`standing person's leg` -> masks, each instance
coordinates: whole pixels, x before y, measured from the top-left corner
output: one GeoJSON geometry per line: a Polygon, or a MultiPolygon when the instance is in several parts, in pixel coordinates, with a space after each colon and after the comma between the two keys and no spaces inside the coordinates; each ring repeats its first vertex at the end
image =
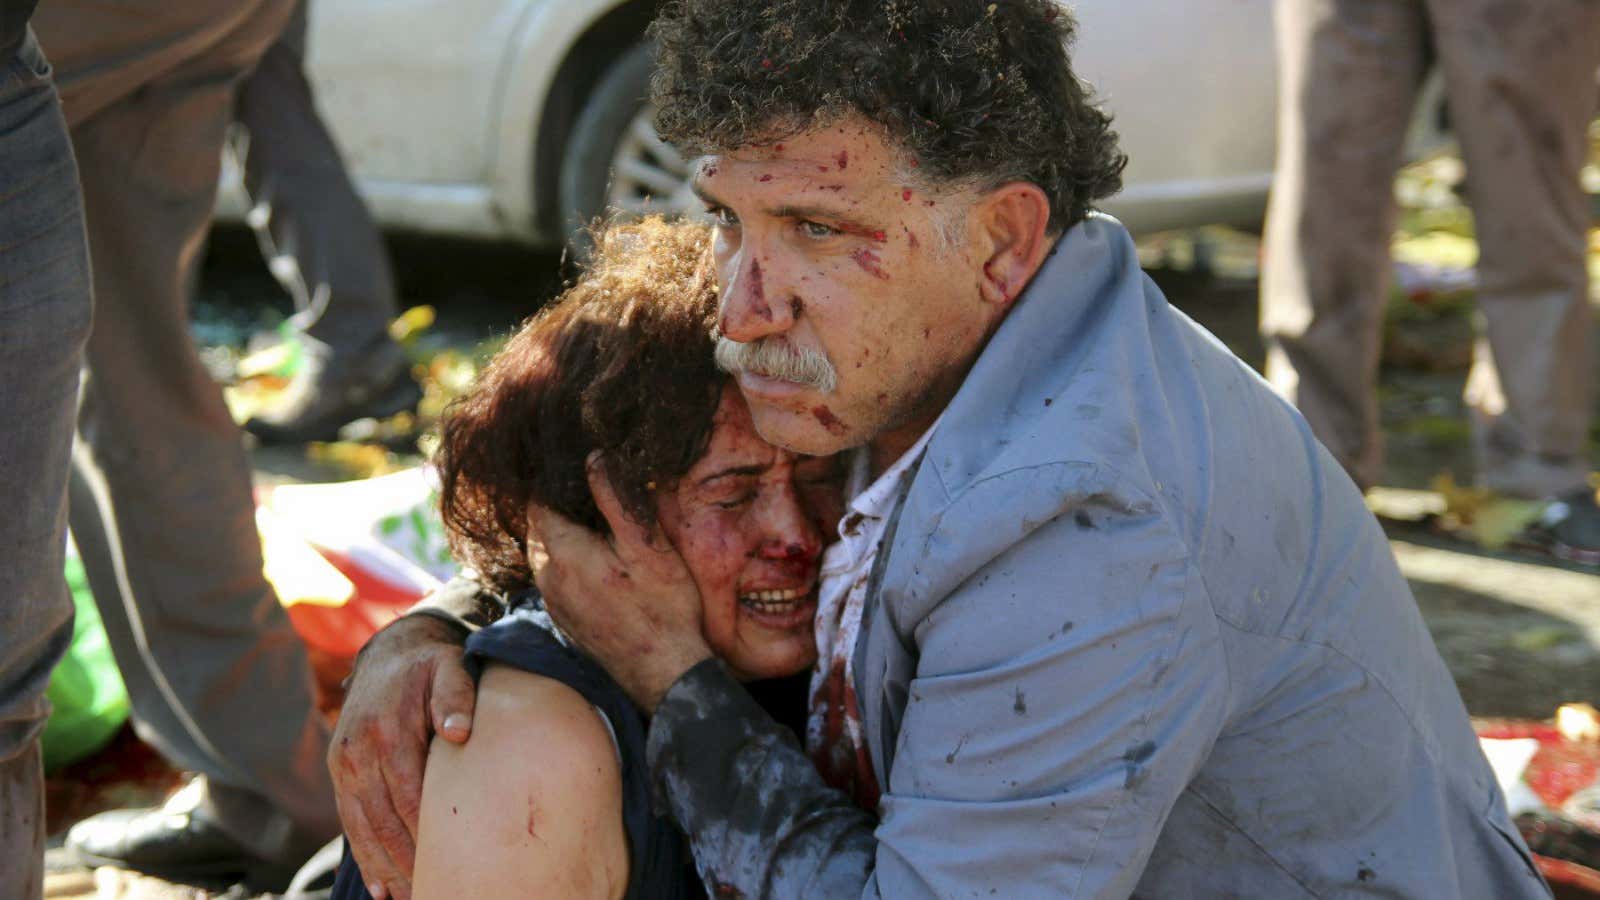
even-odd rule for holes
{"type": "Polygon", "coordinates": [[[1487,328],[1479,343],[1467,393],[1477,421],[1482,481],[1499,491],[1531,498],[1551,497],[1583,487],[1588,470],[1585,450],[1596,382],[1591,357],[1592,324],[1586,267],[1589,205],[1579,179],[1588,151],[1587,128],[1595,109],[1595,72],[1600,63],[1600,5],[1590,0],[1546,0],[1525,4],[1451,0],[1435,3],[1439,51],[1456,128],[1467,165],[1469,198],[1475,213],[1480,252],[1478,300],[1487,328]]]}
{"type": "Polygon", "coordinates": [[[379,231],[352,184],[341,155],[318,112],[304,69],[308,2],[301,2],[283,35],[239,89],[236,119],[245,137],[234,145],[242,150],[246,188],[252,203],[250,219],[273,271],[296,302],[296,320],[306,336],[304,366],[280,402],[247,423],[246,428],[266,440],[300,441],[335,438],[339,427],[357,417],[386,416],[415,405],[421,392],[409,376],[407,356],[388,334],[388,325],[398,313],[392,272],[379,231]]]}
{"type": "Polygon", "coordinates": [[[0,239],[0,387],[0,493],[9,507],[0,519],[0,546],[6,549],[0,568],[0,900],[35,900],[41,895],[44,840],[44,795],[38,740],[49,711],[45,695],[50,673],[72,638],[72,608],[63,578],[66,482],[83,344],[90,326],[90,280],[76,170],[63,118],[41,54],[31,37],[14,57],[0,60],[0,239]]]}
{"type": "MultiPolygon", "coordinates": [[[[205,774],[216,795],[209,819],[258,858],[285,861],[313,849],[338,829],[323,759],[327,732],[313,706],[305,653],[262,575],[248,461],[217,386],[199,360],[187,328],[187,294],[211,215],[222,145],[237,82],[275,38],[291,10],[286,0],[256,0],[216,6],[200,2],[140,4],[138,9],[56,0],[42,8],[35,24],[47,49],[56,55],[82,179],[98,309],[88,348],[71,514],[72,526],[143,734],[176,762],[205,774]],[[123,86],[126,72],[160,72],[105,102],[74,110],[72,100],[113,95],[102,80],[123,86]],[[138,43],[127,44],[127,17],[138,19],[138,43]],[[159,39],[163,22],[181,39],[159,39]],[[146,50],[164,55],[154,63],[140,54],[146,50]]],[[[139,838],[171,817],[153,817],[121,830],[139,838]]],[[[182,854],[169,840],[162,852],[182,854]]]]}
{"type": "Polygon", "coordinates": [[[1382,316],[1389,279],[1389,249],[1394,217],[1392,182],[1402,159],[1404,137],[1427,65],[1426,21],[1419,0],[1279,0],[1276,9],[1280,65],[1278,163],[1268,217],[1262,285],[1262,329],[1268,348],[1267,377],[1277,389],[1298,406],[1316,434],[1363,489],[1375,483],[1383,464],[1376,398],[1382,316]]]}

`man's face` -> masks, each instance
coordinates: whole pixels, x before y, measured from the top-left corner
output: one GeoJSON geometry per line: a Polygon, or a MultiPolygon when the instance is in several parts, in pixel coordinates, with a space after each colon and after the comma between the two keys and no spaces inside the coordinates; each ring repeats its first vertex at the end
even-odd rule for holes
{"type": "Polygon", "coordinates": [[[998,311],[982,297],[983,259],[959,205],[964,198],[931,196],[905,183],[901,160],[876,128],[856,119],[778,142],[704,158],[694,183],[716,222],[715,256],[721,295],[719,331],[734,344],[719,348],[719,361],[732,368],[762,438],[801,453],[824,455],[867,443],[899,427],[925,427],[951,398],[998,311]],[[835,376],[807,382],[781,364],[806,354],[835,376]],[[767,351],[765,363],[748,353],[757,346],[767,351]]]}

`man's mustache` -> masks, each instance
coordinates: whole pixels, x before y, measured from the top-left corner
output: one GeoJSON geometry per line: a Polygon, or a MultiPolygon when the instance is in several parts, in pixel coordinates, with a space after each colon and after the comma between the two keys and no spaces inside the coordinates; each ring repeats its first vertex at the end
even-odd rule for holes
{"type": "Polygon", "coordinates": [[[814,350],[793,347],[786,342],[769,338],[747,343],[736,342],[724,337],[718,337],[715,349],[715,361],[719,369],[730,374],[748,372],[768,378],[795,383],[823,393],[831,393],[837,387],[837,373],[830,361],[822,354],[814,350]]]}

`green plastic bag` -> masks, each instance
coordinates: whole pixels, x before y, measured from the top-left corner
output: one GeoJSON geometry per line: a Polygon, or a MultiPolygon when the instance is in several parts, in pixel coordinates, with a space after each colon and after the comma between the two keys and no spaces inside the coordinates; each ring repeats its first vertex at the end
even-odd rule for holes
{"type": "Polygon", "coordinates": [[[65,576],[74,602],[76,613],[72,642],[65,656],[52,674],[47,693],[53,709],[41,739],[44,768],[49,772],[89,756],[104,747],[129,717],[129,699],[113,656],[81,562],[70,547],[65,568],[65,576]]]}

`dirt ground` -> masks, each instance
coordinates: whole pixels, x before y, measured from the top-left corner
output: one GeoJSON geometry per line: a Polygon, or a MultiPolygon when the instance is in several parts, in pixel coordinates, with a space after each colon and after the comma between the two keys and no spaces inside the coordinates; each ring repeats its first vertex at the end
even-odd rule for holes
{"type": "MultiPolygon", "coordinates": [[[[1373,495],[1400,565],[1473,716],[1548,718],[1561,702],[1600,703],[1600,577],[1540,558],[1488,552],[1438,534],[1413,519],[1439,502],[1428,489],[1435,475],[1448,472],[1469,483],[1472,466],[1460,393],[1465,371],[1444,365],[1443,371],[1385,370],[1381,397],[1389,457],[1384,489],[1373,495]]],[[[561,257],[515,248],[416,238],[394,238],[391,245],[403,294],[402,307],[431,304],[439,315],[427,338],[438,348],[464,352],[508,330],[560,285],[561,257]]],[[[1220,337],[1245,360],[1259,367],[1264,354],[1256,331],[1256,240],[1246,234],[1209,230],[1203,234],[1164,236],[1140,245],[1147,267],[1170,300],[1220,337]]],[[[212,355],[229,355],[229,342],[285,314],[283,295],[264,269],[250,235],[224,229],[213,239],[195,312],[197,337],[212,355]]],[[[60,862],[50,897],[204,897],[198,891],[103,870],[94,874],[60,862]]],[[[336,480],[348,475],[293,448],[254,451],[258,478],[266,482],[336,480]]],[[[1460,358],[1461,342],[1471,339],[1469,324],[1436,328],[1439,356],[1460,358]]],[[[1600,442],[1595,443],[1595,467],[1600,470],[1600,442]]],[[[1600,308],[1597,304],[1596,339],[1600,345],[1600,308]]]]}

